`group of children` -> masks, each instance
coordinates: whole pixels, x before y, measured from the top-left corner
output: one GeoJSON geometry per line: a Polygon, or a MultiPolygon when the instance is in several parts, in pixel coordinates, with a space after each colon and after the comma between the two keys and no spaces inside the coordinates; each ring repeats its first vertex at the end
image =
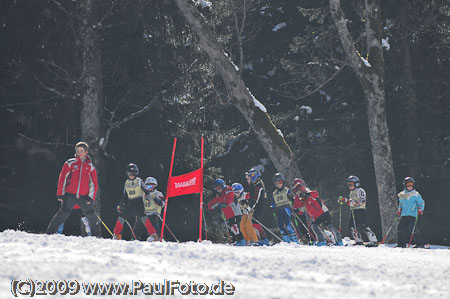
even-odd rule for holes
{"type": "MultiPolygon", "coordinates": [[[[221,208],[228,228],[233,237],[235,245],[269,245],[266,230],[281,241],[299,243],[299,230],[303,237],[309,236],[310,242],[318,246],[330,245],[343,246],[341,233],[332,224],[330,212],[315,190],[310,190],[303,179],[296,178],[288,189],[285,177],[282,173],[276,173],[272,179],[275,187],[270,204],[281,234],[281,239],[263,225],[260,221],[269,202],[259,169],[252,168],[245,173],[249,188],[248,192],[244,191],[243,184],[235,183],[230,186],[226,185],[223,179],[216,179],[214,183],[215,196],[208,204],[209,209],[221,208]]],[[[50,234],[62,231],[63,225],[73,209],[80,208],[87,234],[100,237],[101,233],[97,220],[101,220],[95,213],[94,204],[97,191],[97,177],[96,170],[88,155],[89,146],[84,142],[78,142],[75,147],[76,155],[65,162],[59,176],[57,195],[57,200],[61,202],[61,206],[47,227],[46,233],[50,234]]],[[[144,182],[139,176],[137,164],[130,163],[126,169],[127,178],[124,185],[123,195],[117,209],[119,215],[114,230],[114,238],[122,240],[122,233],[125,222],[130,228],[136,239],[154,241],[159,240],[158,232],[162,229],[161,209],[166,205],[164,195],[157,190],[158,182],[154,177],[147,177],[144,182]],[[134,228],[127,220],[133,220],[134,228]]],[[[409,247],[413,240],[416,248],[424,248],[425,243],[417,227],[418,216],[423,214],[425,202],[415,188],[414,178],[406,177],[403,182],[404,190],[398,193],[399,204],[396,217],[401,219],[398,224],[398,247],[409,247]]],[[[369,227],[366,206],[366,192],[360,185],[360,179],[352,174],[347,180],[350,193],[348,198],[340,196],[338,200],[339,205],[347,204],[350,208],[349,228],[356,245],[364,244],[360,232],[364,232],[368,240],[367,246],[378,246],[377,237],[369,227]]]]}
{"type": "MultiPolygon", "coordinates": [[[[276,218],[281,235],[281,240],[285,242],[300,243],[298,233],[293,222],[298,220],[304,228],[299,230],[308,234],[315,240],[314,245],[321,246],[328,244],[326,239],[332,239],[331,243],[338,246],[343,246],[341,234],[331,224],[331,216],[327,208],[320,198],[317,191],[310,190],[302,179],[295,179],[290,190],[287,186],[285,176],[280,173],[276,173],[273,178],[273,182],[276,188],[271,197],[270,205],[276,218]],[[321,226],[332,233],[332,238],[325,234],[321,226]]],[[[269,203],[263,181],[261,179],[261,174],[257,169],[253,168],[245,173],[250,192],[245,192],[241,183],[235,183],[230,187],[221,179],[217,179],[214,184],[216,195],[208,205],[209,210],[220,207],[233,235],[234,245],[268,245],[269,241],[260,219],[269,203]]]]}
{"type": "MultiPolygon", "coordinates": [[[[311,244],[318,246],[330,245],[343,246],[341,233],[333,226],[330,212],[319,196],[318,192],[307,187],[304,180],[297,178],[291,183],[291,188],[287,187],[285,176],[281,173],[276,173],[272,179],[275,189],[271,197],[271,207],[281,235],[280,241],[299,243],[299,233],[309,236],[311,244]]],[[[261,174],[257,169],[253,168],[245,173],[250,192],[245,192],[241,183],[234,183],[231,187],[225,184],[224,179],[216,179],[214,183],[215,196],[208,206],[209,210],[221,208],[229,230],[233,235],[234,244],[238,246],[245,245],[265,245],[269,244],[264,228],[271,233],[260,221],[265,209],[269,204],[261,174]]],[[[424,242],[417,227],[418,215],[422,215],[424,208],[424,201],[420,195],[415,189],[415,180],[408,176],[403,183],[405,189],[398,194],[399,204],[397,214],[400,219],[398,226],[398,247],[405,247],[411,243],[413,237],[417,248],[424,248],[424,242]]],[[[350,209],[349,228],[356,245],[365,245],[369,247],[378,247],[378,241],[376,236],[369,226],[366,205],[366,192],[360,185],[360,179],[352,174],[347,180],[348,187],[350,192],[348,198],[340,196],[338,200],[338,204],[347,204],[350,209]],[[360,232],[364,232],[369,242],[364,243],[360,232]]]]}
{"type": "Polygon", "coordinates": [[[224,180],[220,179],[215,180],[214,185],[214,189],[216,193],[215,197],[208,204],[208,209],[210,210],[220,207],[222,211],[230,231],[232,232],[235,245],[248,245],[247,244],[270,245],[266,233],[260,223],[252,222],[263,215],[267,198],[263,181],[261,179],[261,174],[257,169],[251,168],[246,174],[246,179],[250,188],[250,192],[245,192],[241,183],[234,183],[231,187],[225,184],[224,180]]]}

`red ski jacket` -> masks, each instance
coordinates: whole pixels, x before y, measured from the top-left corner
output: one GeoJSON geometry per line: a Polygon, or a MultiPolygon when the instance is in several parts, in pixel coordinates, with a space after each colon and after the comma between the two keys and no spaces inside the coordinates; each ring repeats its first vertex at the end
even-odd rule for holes
{"type": "Polygon", "coordinates": [[[240,208],[237,202],[235,202],[232,188],[230,186],[226,185],[224,189],[221,193],[216,195],[211,202],[208,203],[208,209],[211,210],[221,203],[225,203],[226,207],[222,208],[222,212],[224,213],[226,219],[229,219],[233,217],[242,215],[241,209],[240,208]]]}
{"type": "Polygon", "coordinates": [[[313,220],[313,221],[329,210],[322,202],[317,191],[313,190],[305,193],[301,193],[300,196],[294,196],[294,208],[297,209],[305,208],[308,214],[313,220]]]}
{"type": "MultiPolygon", "coordinates": [[[[89,157],[86,155],[86,159],[83,163],[79,157],[71,158],[65,162],[59,176],[57,192],[57,197],[61,197],[67,193],[75,194],[77,198],[88,196],[94,201],[98,189],[97,176],[96,170],[89,157]]],[[[78,206],[73,207],[77,208],[78,206]]]]}

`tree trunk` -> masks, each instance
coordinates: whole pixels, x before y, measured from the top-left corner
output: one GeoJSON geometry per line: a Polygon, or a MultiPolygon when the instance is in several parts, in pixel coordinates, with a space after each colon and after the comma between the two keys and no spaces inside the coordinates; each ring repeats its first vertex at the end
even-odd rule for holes
{"type": "MultiPolygon", "coordinates": [[[[381,12],[379,0],[365,0],[365,10],[366,22],[365,29],[368,54],[368,61],[363,61],[363,58],[359,55],[346,25],[346,21],[340,4],[340,0],[330,0],[330,8],[332,17],[340,37],[344,50],[352,68],[361,84],[365,97],[373,160],[377,186],[381,218],[382,230],[383,235],[393,223],[397,207],[396,202],[396,187],[391,147],[387,123],[384,78],[384,59],[382,54],[381,39],[381,12]]],[[[387,239],[387,241],[395,240],[396,232],[396,227],[387,239]]]]}
{"type": "Polygon", "coordinates": [[[102,129],[101,120],[103,103],[102,86],[102,59],[100,33],[96,29],[97,19],[98,1],[91,0],[76,1],[77,9],[78,35],[77,43],[78,59],[81,73],[80,80],[80,93],[81,101],[83,106],[81,112],[81,139],[89,144],[89,154],[93,161],[96,167],[99,180],[99,187],[95,202],[97,213],[100,214],[101,202],[100,189],[102,178],[106,172],[105,170],[106,164],[104,161],[102,151],[100,147],[99,142],[103,128],[102,129]]]}
{"type": "Polygon", "coordinates": [[[255,105],[256,100],[251,93],[236,70],[234,65],[221,48],[213,35],[206,25],[202,16],[195,7],[189,4],[187,0],[174,0],[190,27],[197,37],[201,47],[207,54],[210,60],[215,66],[217,72],[225,82],[227,89],[234,104],[239,110],[257,136],[277,170],[284,173],[289,183],[296,177],[300,177],[301,175],[293,156],[294,155],[282,136],[278,133],[277,129],[266,112],[262,110],[255,105]]]}
{"type": "Polygon", "coordinates": [[[408,176],[416,177],[419,173],[418,166],[419,159],[417,126],[418,114],[418,101],[416,91],[415,92],[416,81],[414,77],[409,41],[410,37],[409,29],[407,23],[408,3],[403,0],[404,6],[403,4],[404,9],[401,10],[401,24],[403,29],[402,40],[401,42],[403,51],[402,52],[403,61],[404,87],[404,94],[406,98],[404,102],[404,109],[406,112],[406,127],[405,134],[407,139],[405,151],[406,155],[405,156],[409,171],[408,176]]]}

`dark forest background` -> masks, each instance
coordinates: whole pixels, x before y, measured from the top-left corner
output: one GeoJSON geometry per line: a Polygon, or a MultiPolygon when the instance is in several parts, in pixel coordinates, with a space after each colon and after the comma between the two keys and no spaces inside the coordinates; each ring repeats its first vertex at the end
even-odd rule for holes
{"type": "MultiPolygon", "coordinates": [[[[102,148],[101,157],[105,169],[101,174],[101,216],[111,229],[117,217],[115,209],[122,192],[126,165],[132,161],[140,167],[140,177],[155,176],[159,182],[159,190],[165,192],[173,138],[178,137],[174,175],[194,170],[200,166],[200,137],[205,136],[205,201],[212,198],[211,184],[216,177],[223,177],[227,183],[245,182],[244,172],[257,164],[264,167],[263,178],[270,193],[274,189],[271,179],[276,170],[243,117],[230,101],[225,86],[204,54],[172,0],[97,0],[95,18],[88,24],[100,37],[102,88],[101,126],[110,138],[97,141],[102,148]]],[[[329,1],[210,0],[194,1],[254,96],[267,107],[268,112],[290,146],[305,180],[312,188],[317,189],[333,213],[335,224],[338,220],[336,201],[339,195],[347,196],[346,179],[351,174],[359,176],[368,194],[369,222],[381,239],[380,220],[364,96],[358,81],[347,63],[329,11],[329,1]]],[[[79,65],[81,48],[76,30],[79,26],[75,1],[39,0],[3,0],[0,7],[0,230],[11,228],[42,233],[59,206],[55,196],[58,176],[64,161],[74,154],[74,144],[81,139],[81,103],[79,81],[83,70],[79,65]]],[[[413,176],[426,203],[426,209],[420,223],[426,242],[449,245],[450,234],[450,75],[450,1],[381,0],[387,110],[397,187],[400,192],[404,176],[413,176]]],[[[198,195],[169,200],[168,224],[181,240],[197,240],[198,195]]],[[[361,11],[361,0],[341,1],[348,20],[348,26],[362,57],[366,56],[364,43],[359,42],[364,33],[364,15],[361,11]]],[[[210,237],[218,241],[225,240],[224,231],[212,229],[222,225],[219,212],[205,212],[210,237]]],[[[66,234],[78,234],[78,219],[73,215],[65,227],[66,234]]],[[[277,227],[269,210],[263,221],[270,227],[277,227]]],[[[343,216],[344,230],[347,226],[348,213],[346,208],[343,216]]]]}

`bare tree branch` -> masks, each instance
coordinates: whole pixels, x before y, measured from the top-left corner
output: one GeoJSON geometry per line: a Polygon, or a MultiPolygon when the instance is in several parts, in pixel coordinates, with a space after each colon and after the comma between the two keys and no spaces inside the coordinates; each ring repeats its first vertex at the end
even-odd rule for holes
{"type": "Polygon", "coordinates": [[[106,131],[105,138],[102,144],[101,145],[102,150],[105,150],[109,140],[111,132],[115,129],[119,128],[120,126],[129,121],[143,114],[151,108],[155,100],[153,100],[150,102],[145,106],[141,109],[131,114],[120,120],[110,124],[106,131]]]}
{"type": "Polygon", "coordinates": [[[343,69],[347,66],[347,64],[343,64],[345,65],[340,66],[340,68],[331,76],[326,80],[325,81],[320,83],[316,88],[311,91],[306,93],[302,95],[297,97],[287,96],[293,100],[300,100],[305,98],[319,91],[320,90],[331,81],[340,74],[343,69]]]}
{"type": "Polygon", "coordinates": [[[71,77],[68,71],[60,66],[52,62],[42,59],[40,61],[51,66],[52,66],[61,71],[66,75],[66,78],[70,78],[71,77]]]}
{"type": "Polygon", "coordinates": [[[46,142],[35,139],[32,138],[20,133],[17,134],[17,135],[30,141],[35,143],[44,145],[59,146],[65,146],[74,147],[74,144],[65,143],[51,142],[46,142]]]}

